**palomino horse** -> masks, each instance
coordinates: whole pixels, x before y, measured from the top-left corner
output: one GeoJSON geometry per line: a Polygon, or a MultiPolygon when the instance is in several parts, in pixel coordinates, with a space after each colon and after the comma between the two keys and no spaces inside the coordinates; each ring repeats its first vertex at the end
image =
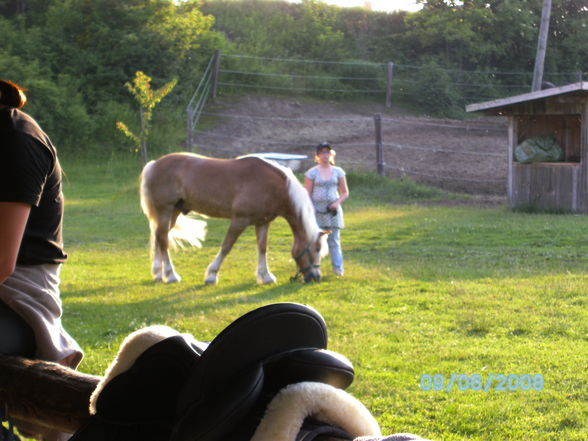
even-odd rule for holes
{"type": "Polygon", "coordinates": [[[213,284],[218,283],[218,274],[222,263],[237,239],[247,226],[255,224],[258,249],[257,283],[274,283],[277,279],[268,269],[266,256],[269,225],[278,215],[284,217],[291,228],[294,238],[292,253],[298,267],[297,277],[302,274],[305,282],[320,280],[320,259],[326,252],[326,234],[318,228],[312,203],[305,189],[289,169],[253,156],[247,156],[234,159],[215,159],[188,153],[172,153],[149,163],[144,167],[141,177],[141,205],[150,222],[153,257],[153,274],[156,281],[175,282],[182,280],[174,268],[168,252],[169,239],[183,238],[199,246],[198,239],[203,239],[205,222],[197,220],[196,228],[186,228],[186,222],[189,218],[179,215],[191,212],[211,217],[232,219],[221,249],[206,271],[204,283],[213,284]],[[169,233],[175,227],[176,236],[169,233]]]}

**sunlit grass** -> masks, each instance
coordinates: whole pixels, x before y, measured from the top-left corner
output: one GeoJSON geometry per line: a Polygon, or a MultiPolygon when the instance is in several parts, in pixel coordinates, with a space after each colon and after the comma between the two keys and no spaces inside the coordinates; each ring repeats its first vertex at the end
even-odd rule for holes
{"type": "Polygon", "coordinates": [[[349,391],[370,409],[386,434],[409,431],[437,441],[470,440],[480,441],[513,440],[545,441],[559,439],[579,441],[588,439],[588,386],[586,380],[588,345],[588,219],[584,216],[513,213],[504,208],[484,209],[479,208],[418,205],[419,200],[442,200],[443,192],[422,189],[396,203],[389,186],[357,181],[345,209],[347,226],[342,235],[347,266],[345,278],[334,278],[328,260],[323,263],[324,280],[319,284],[305,285],[287,281],[296,270],[290,254],[292,238],[286,222],[279,219],[271,226],[269,265],[280,281],[274,286],[258,286],[255,281],[256,256],[254,230],[246,230],[225,262],[218,286],[203,285],[204,269],[214,258],[228,225],[226,220],[209,220],[209,235],[202,249],[180,249],[171,254],[183,281],[178,284],[156,284],[151,281],[147,222],[139,207],[137,186],[140,166],[136,161],[110,160],[88,164],[63,160],[67,172],[65,240],[70,259],[64,267],[62,286],[66,327],[87,351],[81,370],[100,375],[109,364],[126,334],[150,324],[165,324],[209,341],[238,316],[259,306],[282,301],[306,303],[323,313],[329,328],[330,348],[346,355],[356,366],[356,379],[349,391]],[[544,391],[421,391],[420,379],[423,374],[442,374],[449,378],[453,374],[542,374],[546,378],[544,391]]]}

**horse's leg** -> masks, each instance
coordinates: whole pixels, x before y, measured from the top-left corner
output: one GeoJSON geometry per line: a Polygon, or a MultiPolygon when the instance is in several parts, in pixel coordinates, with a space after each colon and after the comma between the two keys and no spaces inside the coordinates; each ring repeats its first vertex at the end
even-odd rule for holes
{"type": "Polygon", "coordinates": [[[268,239],[269,223],[260,225],[256,225],[256,231],[258,250],[258,260],[257,279],[257,283],[262,284],[266,284],[275,283],[277,280],[275,276],[270,272],[267,263],[267,255],[268,239]]]}
{"type": "Polygon", "coordinates": [[[215,259],[207,268],[205,276],[205,284],[214,284],[218,283],[218,273],[225,258],[232,248],[235,242],[244,230],[249,224],[247,220],[233,218],[220,250],[215,259]]]}
{"type": "Polygon", "coordinates": [[[163,267],[161,253],[159,247],[155,243],[153,253],[154,251],[153,260],[152,273],[153,277],[156,282],[163,282],[163,267]]]}
{"type": "Polygon", "coordinates": [[[166,283],[172,283],[181,281],[181,277],[176,272],[174,267],[168,250],[169,244],[169,232],[175,224],[179,212],[174,212],[170,215],[160,215],[155,232],[155,246],[154,269],[156,268],[156,265],[163,266],[162,270],[159,271],[163,273],[161,280],[166,283]]]}
{"type": "Polygon", "coordinates": [[[159,223],[156,219],[150,219],[150,237],[152,256],[153,260],[152,265],[152,275],[155,282],[163,282],[163,275],[162,271],[163,267],[162,262],[162,256],[156,233],[159,223]]]}

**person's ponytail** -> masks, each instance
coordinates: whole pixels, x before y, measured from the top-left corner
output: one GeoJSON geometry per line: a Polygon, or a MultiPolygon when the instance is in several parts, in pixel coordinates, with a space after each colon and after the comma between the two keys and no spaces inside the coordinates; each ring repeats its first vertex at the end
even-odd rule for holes
{"type": "Polygon", "coordinates": [[[24,107],[27,101],[27,98],[22,87],[10,81],[0,79],[0,105],[16,108],[20,109],[24,107]]]}

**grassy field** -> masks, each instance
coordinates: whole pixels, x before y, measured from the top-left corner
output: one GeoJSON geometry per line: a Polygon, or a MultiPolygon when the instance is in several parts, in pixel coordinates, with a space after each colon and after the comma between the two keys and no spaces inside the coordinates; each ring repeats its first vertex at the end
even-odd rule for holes
{"type": "Polygon", "coordinates": [[[74,160],[64,159],[66,204],[65,241],[70,258],[61,275],[66,327],[87,352],[80,370],[101,375],[127,334],[146,325],[165,324],[207,341],[242,314],[261,305],[285,301],[309,304],[321,312],[329,326],[330,349],[346,354],[356,367],[356,379],[349,391],[369,408],[386,433],[411,432],[436,441],[558,440],[585,441],[588,437],[588,216],[513,213],[504,208],[487,209],[417,202],[449,198],[441,192],[411,185],[386,182],[364,175],[350,177],[351,197],[346,206],[347,229],[342,234],[348,274],[343,278],[333,277],[328,261],[323,264],[324,282],[308,285],[287,281],[296,270],[289,253],[292,237],[285,221],[277,219],[270,232],[270,267],[279,280],[275,286],[256,286],[254,230],[247,230],[225,262],[218,287],[203,285],[204,270],[216,253],[227,228],[226,220],[209,220],[209,235],[202,250],[182,249],[173,254],[176,269],[184,279],[180,284],[153,284],[150,275],[147,222],[140,210],[137,190],[140,165],[126,159],[74,160]],[[422,390],[421,378],[425,375],[443,374],[447,386],[453,374],[480,375],[485,382],[493,374],[543,374],[544,390],[498,391],[498,380],[486,391],[459,390],[457,381],[451,391],[422,390]]]}

